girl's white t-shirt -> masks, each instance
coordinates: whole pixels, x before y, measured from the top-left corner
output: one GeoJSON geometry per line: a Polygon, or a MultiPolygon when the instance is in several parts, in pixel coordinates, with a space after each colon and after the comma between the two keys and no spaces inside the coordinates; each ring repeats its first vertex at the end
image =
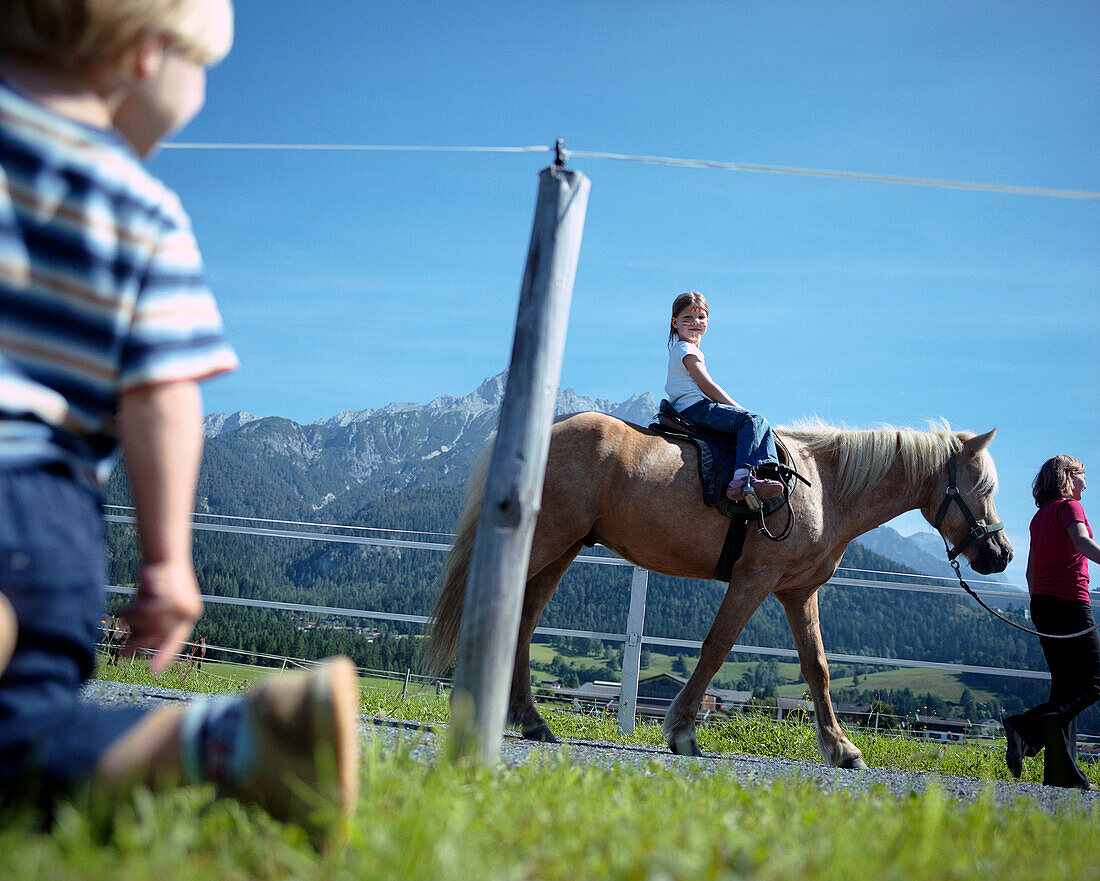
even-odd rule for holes
{"type": "Polygon", "coordinates": [[[705,360],[701,351],[696,345],[678,338],[670,347],[665,393],[675,410],[681,412],[690,406],[701,401],[709,400],[684,366],[683,359],[688,355],[696,355],[705,366],[705,360]]]}

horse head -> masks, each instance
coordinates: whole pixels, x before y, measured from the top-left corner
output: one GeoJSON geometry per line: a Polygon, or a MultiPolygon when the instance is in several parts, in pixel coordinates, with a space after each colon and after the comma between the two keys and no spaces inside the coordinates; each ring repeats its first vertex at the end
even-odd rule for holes
{"type": "Polygon", "coordinates": [[[986,449],[996,433],[995,428],[984,434],[965,438],[959,437],[961,445],[952,451],[943,478],[943,493],[934,490],[928,503],[921,507],[922,514],[939,532],[947,545],[949,560],[963,555],[976,573],[987,574],[1004,571],[1013,556],[1013,550],[1004,532],[993,502],[997,486],[996,474],[992,459],[986,449]]]}

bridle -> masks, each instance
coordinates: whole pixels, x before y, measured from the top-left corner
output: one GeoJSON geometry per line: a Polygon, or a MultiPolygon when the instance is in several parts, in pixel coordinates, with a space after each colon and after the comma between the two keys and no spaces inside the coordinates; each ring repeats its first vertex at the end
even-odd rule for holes
{"type": "Polygon", "coordinates": [[[937,512],[933,525],[944,541],[947,556],[961,587],[985,609],[999,619],[1017,629],[1032,635],[1055,639],[1071,639],[1090,633],[1100,627],[1100,622],[1085,630],[1070,634],[1049,634],[1028,628],[1010,620],[986,604],[962,578],[957,557],[973,542],[1003,530],[1003,522],[987,524],[982,520],[975,517],[962,497],[957,485],[957,455],[952,451],[948,465],[948,474],[949,480],[944,499],[937,512]],[[948,511],[953,504],[957,505],[970,526],[970,530],[966,538],[953,548],[941,527],[948,511]]]}
{"type": "Polygon", "coordinates": [[[957,454],[952,451],[948,465],[949,480],[944,499],[939,508],[933,524],[934,528],[938,531],[944,541],[948,559],[958,575],[959,568],[956,558],[974,541],[1003,530],[1003,522],[986,524],[984,520],[977,519],[968,507],[957,486],[957,454]],[[943,522],[952,504],[957,505],[970,526],[970,530],[966,538],[953,549],[941,528],[943,522]]]}

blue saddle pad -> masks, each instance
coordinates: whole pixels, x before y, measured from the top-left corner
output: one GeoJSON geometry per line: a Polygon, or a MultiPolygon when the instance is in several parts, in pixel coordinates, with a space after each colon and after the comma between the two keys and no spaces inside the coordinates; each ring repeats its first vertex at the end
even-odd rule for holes
{"type": "MultiPolygon", "coordinates": [[[[666,437],[689,441],[697,447],[699,454],[699,468],[703,500],[707,506],[714,507],[729,517],[746,518],[760,516],[743,502],[736,502],[726,497],[726,489],[736,468],[736,436],[695,425],[682,417],[667,400],[661,400],[658,417],[648,428],[666,437]]],[[[771,499],[762,499],[763,514],[767,516],[785,505],[785,494],[771,499]]],[[[790,487],[779,469],[765,465],[757,468],[757,476],[782,480],[790,487]]]]}

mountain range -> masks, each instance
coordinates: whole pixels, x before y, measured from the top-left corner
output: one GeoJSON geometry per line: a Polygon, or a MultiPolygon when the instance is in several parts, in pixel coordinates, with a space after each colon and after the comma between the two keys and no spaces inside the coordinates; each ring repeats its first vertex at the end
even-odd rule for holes
{"type": "MultiPolygon", "coordinates": [[[[375,497],[418,487],[461,487],[496,426],[507,375],[503,373],[485,380],[476,390],[462,397],[444,395],[425,405],[398,402],[376,409],[345,411],[304,426],[279,416],[261,417],[242,411],[231,414],[215,413],[204,418],[206,448],[198,502],[209,511],[250,516],[313,518],[314,513],[327,508],[326,516],[350,516],[375,497]],[[252,502],[261,499],[270,506],[266,511],[252,502]]],[[[621,403],[584,397],[569,388],[558,392],[556,410],[560,414],[594,409],[635,423],[648,424],[657,408],[651,394],[636,395],[621,403]]]]}

